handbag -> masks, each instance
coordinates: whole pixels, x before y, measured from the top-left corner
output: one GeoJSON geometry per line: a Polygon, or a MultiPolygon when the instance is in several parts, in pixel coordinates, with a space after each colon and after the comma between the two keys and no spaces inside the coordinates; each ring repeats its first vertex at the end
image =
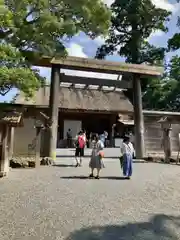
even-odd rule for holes
{"type": "Polygon", "coordinates": [[[104,152],[103,151],[99,151],[99,155],[101,159],[104,158],[104,152]]]}

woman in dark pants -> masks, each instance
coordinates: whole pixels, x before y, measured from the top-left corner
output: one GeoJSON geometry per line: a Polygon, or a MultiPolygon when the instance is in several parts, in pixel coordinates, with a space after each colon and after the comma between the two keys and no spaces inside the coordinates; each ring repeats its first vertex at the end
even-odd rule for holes
{"type": "Polygon", "coordinates": [[[80,131],[77,138],[75,147],[76,147],[75,151],[76,167],[81,166],[82,164],[82,158],[84,155],[84,149],[85,145],[84,136],[82,131],[80,131]],[[78,162],[78,158],[79,156],[79,160],[78,162]]]}

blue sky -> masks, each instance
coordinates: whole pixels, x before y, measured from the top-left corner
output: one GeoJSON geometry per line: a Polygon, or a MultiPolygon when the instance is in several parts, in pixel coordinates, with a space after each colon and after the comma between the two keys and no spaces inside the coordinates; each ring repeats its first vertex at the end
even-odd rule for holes
{"type": "MultiPolygon", "coordinates": [[[[152,34],[149,38],[149,42],[157,46],[167,46],[167,42],[170,37],[176,32],[180,30],[176,27],[177,18],[180,8],[180,4],[177,3],[176,0],[152,0],[153,3],[158,7],[172,11],[172,14],[170,22],[167,25],[169,29],[168,33],[164,33],[159,31],[157,32],[152,33],[152,34]]],[[[103,43],[104,39],[100,37],[94,40],[89,39],[84,33],[79,33],[79,34],[75,36],[69,41],[65,43],[66,46],[68,50],[69,55],[79,57],[94,57],[95,54],[98,47],[103,43]]],[[[0,100],[1,102],[6,101],[10,101],[17,92],[16,90],[13,90],[7,94],[5,95],[7,96],[0,96],[0,100]]],[[[46,77],[48,81],[50,78],[50,69],[46,68],[39,68],[41,75],[45,77],[46,77]]],[[[108,60],[113,61],[123,61],[123,59],[116,55],[111,56],[107,57],[108,60]]],[[[180,51],[176,51],[178,52],[168,53],[165,59],[169,60],[172,56],[180,53],[180,51]]],[[[106,4],[110,5],[113,1],[111,0],[103,0],[106,4]]]]}

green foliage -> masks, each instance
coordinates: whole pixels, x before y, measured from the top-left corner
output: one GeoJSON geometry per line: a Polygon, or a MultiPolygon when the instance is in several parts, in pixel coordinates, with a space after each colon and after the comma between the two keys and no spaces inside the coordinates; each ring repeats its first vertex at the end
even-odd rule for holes
{"type": "Polygon", "coordinates": [[[159,49],[154,46],[151,46],[146,40],[150,35],[153,31],[160,30],[166,32],[167,28],[165,27],[164,22],[169,20],[170,12],[157,8],[152,4],[151,0],[132,0],[128,1],[124,0],[117,0],[111,5],[112,15],[111,20],[112,24],[109,30],[109,37],[106,39],[105,44],[98,49],[96,57],[101,59],[116,52],[121,56],[126,57],[127,62],[135,63],[139,63],[146,62],[153,63],[156,59],[163,59],[165,49],[161,48],[159,49]]]}
{"type": "MultiPolygon", "coordinates": [[[[173,56],[168,67],[168,72],[167,74],[168,82],[167,86],[171,84],[170,83],[173,85],[169,86],[169,91],[165,100],[166,109],[177,111],[179,111],[180,109],[180,66],[180,60],[179,56],[173,56]]],[[[166,89],[165,90],[166,92],[166,89]]]]}
{"type": "MultiPolygon", "coordinates": [[[[110,33],[108,38],[106,39],[105,44],[100,47],[97,52],[96,57],[102,59],[109,55],[116,53],[126,58],[126,62],[135,63],[139,64],[143,63],[159,65],[163,66],[164,57],[166,49],[164,48],[158,48],[148,43],[148,38],[151,34],[157,30],[160,30],[164,32],[168,30],[165,25],[165,22],[169,21],[170,12],[162,9],[157,8],[153,5],[151,0],[128,0],[130,1],[122,0],[117,0],[111,5],[112,15],[111,21],[112,23],[109,30],[110,33]]],[[[169,83],[166,79],[146,79],[141,81],[143,97],[143,102],[144,108],[153,109],[163,109],[165,105],[165,99],[169,94],[169,90],[175,83],[170,81],[169,83]]],[[[131,89],[125,92],[127,97],[133,102],[133,93],[131,89]]]]}
{"type": "Polygon", "coordinates": [[[26,97],[32,97],[35,90],[36,90],[40,87],[43,82],[44,79],[40,77],[37,71],[31,69],[28,64],[22,56],[19,50],[18,50],[10,45],[6,44],[0,44],[0,60],[1,58],[0,67],[0,93],[1,95],[5,95],[10,89],[15,88],[22,90],[25,94],[26,97]]]}
{"type": "MultiPolygon", "coordinates": [[[[169,109],[177,111],[180,111],[180,57],[178,56],[173,56],[168,67],[169,79],[169,81],[173,81],[175,82],[174,86],[171,90],[166,100],[167,106],[169,109]]],[[[169,39],[168,44],[168,50],[171,51],[175,51],[179,49],[180,49],[180,33],[176,32],[173,37],[169,39]]],[[[180,16],[178,16],[177,22],[177,26],[180,30],[180,16]]],[[[176,1],[179,2],[180,2],[179,0],[176,1]]]]}
{"type": "Polygon", "coordinates": [[[162,79],[152,79],[148,86],[147,85],[147,90],[144,94],[143,98],[145,105],[146,108],[150,108],[164,110],[175,111],[179,111],[180,109],[180,90],[179,92],[180,86],[180,67],[179,69],[180,63],[180,59],[178,56],[174,56],[166,67],[166,71],[162,79]]]}
{"type": "Polygon", "coordinates": [[[174,51],[179,49],[180,47],[180,33],[175,33],[173,37],[172,38],[168,40],[168,50],[170,51],[174,51]]]}
{"type": "Polygon", "coordinates": [[[32,96],[35,90],[40,87],[43,79],[39,76],[38,72],[31,69],[31,62],[27,63],[24,57],[27,57],[27,51],[33,51],[37,54],[36,56],[42,55],[51,56],[58,55],[66,57],[67,53],[63,43],[65,39],[71,38],[80,31],[84,32],[92,38],[101,35],[106,35],[110,24],[110,11],[101,0],[37,0],[0,0],[0,56],[1,60],[0,65],[0,94],[6,94],[11,88],[15,87],[24,92],[26,96],[32,96]]]}
{"type": "Polygon", "coordinates": [[[44,0],[6,0],[5,5],[8,10],[5,15],[9,22],[6,21],[0,29],[0,37],[8,42],[12,44],[20,50],[30,50],[37,51],[48,56],[57,54],[62,55],[66,54],[65,48],[63,42],[64,39],[72,37],[80,31],[83,31],[91,37],[95,37],[102,34],[106,34],[110,21],[110,12],[106,7],[101,0],[59,0],[55,1],[51,0],[50,1],[44,0]]]}
{"type": "MultiPolygon", "coordinates": [[[[180,47],[180,33],[175,33],[173,37],[169,39],[168,44],[168,50],[170,51],[174,51],[179,49],[180,47]]],[[[180,16],[178,16],[177,23],[177,27],[180,28],[180,16]]],[[[180,0],[177,0],[177,2],[180,2],[180,0]]]]}

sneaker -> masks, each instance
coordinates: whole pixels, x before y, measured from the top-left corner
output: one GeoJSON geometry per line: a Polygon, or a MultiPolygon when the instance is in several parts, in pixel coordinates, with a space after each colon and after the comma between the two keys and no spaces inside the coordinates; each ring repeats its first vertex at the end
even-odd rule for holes
{"type": "Polygon", "coordinates": [[[90,173],[89,178],[94,178],[93,174],[91,174],[90,173]]]}

